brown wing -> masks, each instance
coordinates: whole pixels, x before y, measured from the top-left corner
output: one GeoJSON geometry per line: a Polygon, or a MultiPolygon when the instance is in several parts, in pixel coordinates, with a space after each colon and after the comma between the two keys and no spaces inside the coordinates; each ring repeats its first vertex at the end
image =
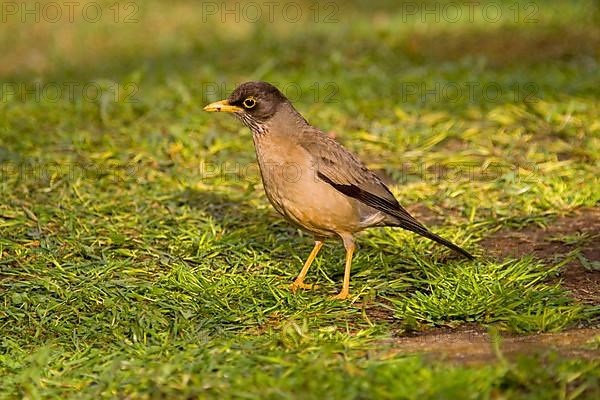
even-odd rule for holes
{"type": "Polygon", "coordinates": [[[398,202],[392,193],[377,175],[366,167],[357,157],[337,142],[316,129],[306,129],[299,143],[312,155],[316,165],[318,178],[326,182],[342,193],[376,209],[396,218],[405,224],[407,229],[411,227],[425,229],[422,225],[411,216],[398,202]]]}
{"type": "Polygon", "coordinates": [[[304,130],[300,139],[300,145],[306,149],[312,156],[316,166],[318,178],[330,185],[340,192],[392,217],[394,221],[393,225],[412,231],[446,246],[462,254],[466,257],[471,259],[474,257],[458,246],[439,236],[432,233],[407,212],[398,202],[386,185],[354,155],[334,140],[315,128],[310,127],[304,130]]]}

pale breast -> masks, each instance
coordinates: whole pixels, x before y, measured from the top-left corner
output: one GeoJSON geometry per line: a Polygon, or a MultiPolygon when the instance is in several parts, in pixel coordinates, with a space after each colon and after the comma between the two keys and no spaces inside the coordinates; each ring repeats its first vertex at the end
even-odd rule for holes
{"type": "Polygon", "coordinates": [[[357,201],[346,196],[318,178],[311,157],[304,148],[292,144],[287,141],[278,141],[276,137],[255,138],[255,147],[264,187],[267,196],[276,210],[289,220],[302,228],[318,235],[329,236],[342,232],[354,232],[362,229],[364,218],[361,214],[357,201]]]}

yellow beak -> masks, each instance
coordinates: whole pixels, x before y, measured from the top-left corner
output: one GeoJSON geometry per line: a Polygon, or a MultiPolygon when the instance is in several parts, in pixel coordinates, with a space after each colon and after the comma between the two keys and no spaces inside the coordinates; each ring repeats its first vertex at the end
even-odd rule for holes
{"type": "Polygon", "coordinates": [[[211,112],[229,112],[231,113],[240,111],[244,110],[242,108],[232,105],[226,100],[222,100],[222,101],[215,102],[208,105],[204,107],[204,111],[211,112]]]}

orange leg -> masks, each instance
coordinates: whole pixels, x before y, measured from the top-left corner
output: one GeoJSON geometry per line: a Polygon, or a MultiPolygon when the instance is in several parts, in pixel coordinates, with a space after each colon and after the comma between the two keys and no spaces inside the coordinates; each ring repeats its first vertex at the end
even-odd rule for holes
{"type": "Polygon", "coordinates": [[[307,273],[309,268],[323,245],[323,241],[316,240],[313,248],[301,271],[295,280],[290,286],[290,288],[294,293],[298,288],[305,289],[312,289],[317,287],[311,284],[305,284],[304,279],[307,273]]]}
{"type": "Polygon", "coordinates": [[[338,300],[343,300],[347,298],[349,294],[349,289],[350,275],[353,253],[355,249],[355,245],[352,236],[348,236],[343,238],[343,240],[346,251],[345,269],[344,274],[343,286],[341,292],[334,296],[333,299],[338,300]]]}

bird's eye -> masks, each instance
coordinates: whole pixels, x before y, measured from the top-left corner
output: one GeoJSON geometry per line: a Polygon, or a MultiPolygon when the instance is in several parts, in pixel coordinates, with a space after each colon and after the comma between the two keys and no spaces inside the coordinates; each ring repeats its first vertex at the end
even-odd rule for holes
{"type": "Polygon", "coordinates": [[[247,97],[243,102],[244,107],[248,109],[249,109],[253,108],[256,104],[256,100],[252,97],[247,97]]]}

